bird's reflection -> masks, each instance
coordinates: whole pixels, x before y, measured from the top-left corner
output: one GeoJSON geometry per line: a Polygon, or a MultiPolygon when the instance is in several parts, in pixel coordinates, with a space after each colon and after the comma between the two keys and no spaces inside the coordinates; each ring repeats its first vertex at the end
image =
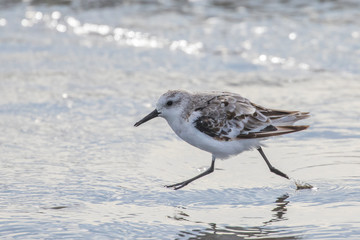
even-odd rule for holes
{"type": "Polygon", "coordinates": [[[273,213],[274,211],[273,218],[268,221],[264,222],[265,225],[267,225],[273,222],[275,222],[287,220],[287,219],[285,216],[287,210],[286,206],[288,205],[289,201],[287,200],[289,196],[288,194],[285,194],[277,198],[276,202],[275,200],[276,206],[273,210],[272,208],[273,213]]]}
{"type": "MultiPolygon", "coordinates": [[[[278,197],[275,201],[275,207],[271,210],[273,213],[272,218],[267,221],[263,222],[263,225],[259,226],[250,227],[232,226],[219,226],[215,223],[208,223],[208,227],[201,229],[194,229],[190,231],[182,231],[178,233],[178,239],[209,239],[234,240],[251,238],[252,239],[280,239],[284,240],[289,239],[298,239],[302,236],[297,232],[293,234],[285,228],[279,228],[269,227],[273,222],[277,222],[287,220],[286,215],[289,195],[285,194],[278,197]]],[[[168,218],[171,218],[180,221],[189,221],[189,215],[185,213],[185,209],[180,210],[173,216],[168,218]]]]}

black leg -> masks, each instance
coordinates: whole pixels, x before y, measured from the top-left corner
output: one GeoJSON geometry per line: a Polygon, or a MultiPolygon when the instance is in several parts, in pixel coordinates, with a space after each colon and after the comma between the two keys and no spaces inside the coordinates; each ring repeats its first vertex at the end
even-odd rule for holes
{"type": "Polygon", "coordinates": [[[289,179],[289,177],[285,174],[279,170],[273,167],[268,160],[263,151],[261,147],[257,148],[257,149],[260,153],[265,161],[271,172],[275,173],[276,174],[285,178],[289,179]]]}
{"type": "Polygon", "coordinates": [[[207,169],[207,170],[200,174],[194,177],[179,183],[174,184],[170,185],[166,185],[166,187],[170,188],[174,188],[174,190],[177,190],[187,185],[193,181],[200,178],[213,172],[214,170],[215,157],[213,155],[212,160],[212,162],[210,168],[207,169]]]}

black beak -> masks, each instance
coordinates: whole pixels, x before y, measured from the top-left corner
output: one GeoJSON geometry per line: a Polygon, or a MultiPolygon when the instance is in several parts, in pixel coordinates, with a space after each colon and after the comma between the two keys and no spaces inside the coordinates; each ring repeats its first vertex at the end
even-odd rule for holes
{"type": "Polygon", "coordinates": [[[160,114],[156,109],[142,119],[134,124],[135,127],[137,127],[142,124],[156,117],[158,117],[159,113],[160,114]]]}

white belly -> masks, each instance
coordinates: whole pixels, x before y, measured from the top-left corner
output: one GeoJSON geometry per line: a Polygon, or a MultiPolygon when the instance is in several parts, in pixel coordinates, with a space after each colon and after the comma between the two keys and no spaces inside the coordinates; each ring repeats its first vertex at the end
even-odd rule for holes
{"type": "Polygon", "coordinates": [[[208,152],[212,154],[217,158],[224,159],[229,157],[233,155],[236,155],[246,150],[252,149],[260,146],[260,143],[258,139],[246,139],[238,140],[220,141],[213,138],[201,132],[197,129],[189,122],[183,122],[175,124],[171,124],[169,121],[169,124],[176,134],[182,139],[188,143],[196,147],[208,152]]]}

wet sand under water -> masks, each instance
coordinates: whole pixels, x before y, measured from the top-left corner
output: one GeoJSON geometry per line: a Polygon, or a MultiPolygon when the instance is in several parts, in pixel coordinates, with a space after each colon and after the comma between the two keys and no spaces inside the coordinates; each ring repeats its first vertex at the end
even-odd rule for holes
{"type": "Polygon", "coordinates": [[[0,239],[328,239],[360,239],[360,176],[360,119],[359,96],[360,85],[359,28],[358,1],[330,2],[317,1],[304,5],[296,1],[267,3],[260,1],[231,1],[220,3],[199,1],[180,3],[176,1],[119,3],[105,0],[105,6],[91,1],[65,1],[62,5],[50,0],[29,2],[0,2],[0,172],[0,239]],[[135,129],[134,123],[152,110],[158,97],[169,89],[185,89],[193,91],[221,90],[239,93],[257,104],[279,109],[310,111],[311,118],[300,123],[312,125],[308,130],[268,140],[263,148],[272,165],[292,177],[290,181],[272,174],[257,151],[249,151],[224,161],[217,161],[215,172],[177,191],[162,187],[196,175],[210,165],[211,155],[180,141],[163,119],[155,119],[135,129]],[[303,186],[310,184],[315,188],[297,190],[295,179],[303,186]]]}

